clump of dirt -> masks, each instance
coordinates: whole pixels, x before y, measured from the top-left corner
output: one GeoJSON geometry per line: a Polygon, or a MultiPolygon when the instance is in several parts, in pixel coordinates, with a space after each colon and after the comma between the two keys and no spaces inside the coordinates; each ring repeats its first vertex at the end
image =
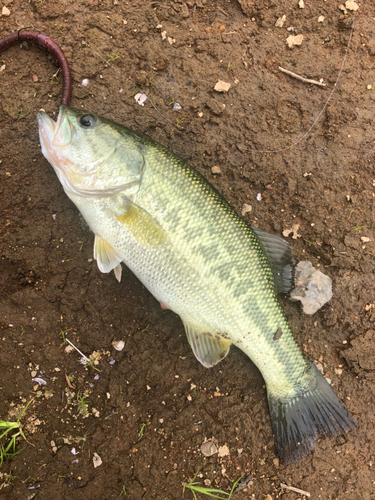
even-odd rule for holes
{"type": "Polygon", "coordinates": [[[16,448],[23,451],[1,467],[0,485],[2,498],[66,498],[83,499],[127,497],[133,499],[182,499],[182,485],[199,471],[195,481],[229,491],[233,480],[253,474],[249,484],[232,498],[301,498],[298,494],[280,488],[280,482],[305,490],[315,499],[372,500],[375,404],[373,351],[375,311],[374,214],[375,8],[371,2],[360,3],[357,13],[340,8],[341,2],[306,2],[303,9],[288,1],[201,0],[142,2],[84,0],[80,3],[2,0],[8,11],[0,17],[0,36],[30,24],[58,42],[71,63],[74,84],[72,106],[87,109],[148,134],[200,170],[240,214],[246,204],[245,221],[279,235],[298,225],[297,237],[288,236],[296,259],[309,261],[333,280],[333,299],[312,317],[304,316],[298,304],[281,299],[296,338],[306,356],[319,363],[340,398],[358,421],[358,429],[342,437],[321,439],[315,451],[297,465],[285,466],[276,456],[263,379],[247,357],[236,348],[215,368],[206,371],[194,358],[178,317],[160,306],[126,268],[120,285],[113,275],[101,275],[92,256],[93,236],[65,193],[40,151],[36,114],[41,107],[53,117],[57,113],[62,89],[54,57],[35,47],[14,47],[0,55],[0,210],[2,215],[0,229],[0,419],[16,419],[29,400],[34,399],[21,418],[27,442],[20,440],[16,448]],[[313,129],[296,146],[290,147],[306,134],[329,97],[342,65],[353,27],[353,33],[341,77],[331,100],[313,129]],[[205,457],[200,453],[202,442],[213,439],[218,448],[229,452],[205,457]],[[279,66],[308,78],[326,83],[326,87],[307,84],[278,71],[279,66]],[[98,363],[81,364],[81,355],[67,346],[66,337],[87,357],[99,355],[98,363]],[[302,34],[302,44],[289,49],[285,39],[302,34]],[[225,92],[214,91],[218,80],[231,85],[225,92]],[[148,95],[142,107],[133,96],[140,92],[148,95]],[[112,341],[124,341],[121,352],[113,348],[112,341]],[[96,452],[103,463],[94,468],[93,457],[96,452]],[[282,27],[274,26],[285,15],[282,27]]]}

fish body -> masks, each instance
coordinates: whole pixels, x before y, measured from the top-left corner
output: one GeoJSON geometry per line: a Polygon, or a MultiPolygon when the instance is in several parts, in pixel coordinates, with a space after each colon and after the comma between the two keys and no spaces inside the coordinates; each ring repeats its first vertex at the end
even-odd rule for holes
{"type": "Polygon", "coordinates": [[[208,182],[201,175],[172,153],[146,136],[88,112],[75,110],[62,106],[56,124],[44,112],[38,115],[42,151],[54,168],[68,196],[78,208],[95,235],[94,256],[102,273],[114,270],[117,278],[121,280],[121,261],[126,264],[165,308],[171,309],[181,317],[191,346],[196,357],[206,367],[213,366],[226,356],[231,344],[237,345],[256,364],[265,379],[273,429],[279,454],[288,463],[294,462],[304,457],[315,445],[318,434],[338,435],[355,427],[355,422],[339,401],[335,393],[319,372],[301,353],[277,299],[277,291],[286,291],[290,288],[292,259],[289,247],[282,239],[247,225],[208,182]]]}

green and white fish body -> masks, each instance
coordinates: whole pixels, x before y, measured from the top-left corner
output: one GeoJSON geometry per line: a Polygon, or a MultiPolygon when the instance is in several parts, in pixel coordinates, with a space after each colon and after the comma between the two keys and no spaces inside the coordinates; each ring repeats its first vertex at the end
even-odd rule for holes
{"type": "Polygon", "coordinates": [[[206,367],[213,366],[226,356],[232,343],[245,352],[261,371],[266,383],[273,430],[279,455],[288,463],[296,462],[308,454],[315,446],[318,434],[337,436],[354,428],[355,422],[345,409],[330,386],[315,367],[301,354],[276,297],[277,291],[289,291],[291,278],[292,258],[287,242],[278,237],[248,226],[205,179],[187,164],[148,137],[90,113],[61,106],[57,124],[44,113],[38,114],[42,151],[54,168],[68,196],[76,205],[95,235],[94,256],[102,273],[113,271],[120,282],[122,261],[127,265],[164,307],[177,313],[183,321],[189,342],[197,359],[206,367]]]}

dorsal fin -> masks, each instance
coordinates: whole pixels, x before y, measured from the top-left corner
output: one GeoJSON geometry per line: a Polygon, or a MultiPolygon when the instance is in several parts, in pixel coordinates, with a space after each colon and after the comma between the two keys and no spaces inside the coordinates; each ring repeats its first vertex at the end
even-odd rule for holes
{"type": "Polygon", "coordinates": [[[288,293],[294,286],[294,272],[295,259],[293,258],[291,249],[288,243],[283,239],[264,230],[258,228],[252,227],[259,239],[266,254],[273,273],[275,285],[276,293],[288,293]]]}
{"type": "Polygon", "coordinates": [[[212,367],[225,358],[229,351],[231,342],[223,339],[218,335],[213,334],[209,332],[201,332],[194,326],[188,323],[184,323],[186,334],[190,345],[196,357],[201,364],[207,368],[212,367]]]}

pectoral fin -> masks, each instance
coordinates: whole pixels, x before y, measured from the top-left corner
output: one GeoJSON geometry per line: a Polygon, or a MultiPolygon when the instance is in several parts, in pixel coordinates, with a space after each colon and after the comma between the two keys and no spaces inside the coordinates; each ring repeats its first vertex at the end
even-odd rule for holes
{"type": "Polygon", "coordinates": [[[99,236],[95,234],[94,251],[94,257],[97,261],[98,267],[101,272],[105,273],[109,273],[114,268],[115,275],[118,281],[122,280],[121,279],[121,266],[122,258],[112,247],[108,242],[99,236]]]}
{"type": "Polygon", "coordinates": [[[213,366],[225,358],[229,351],[231,342],[221,338],[220,336],[207,332],[199,332],[196,327],[184,322],[185,329],[190,346],[191,346],[195,356],[202,365],[208,368],[213,366]]]}
{"type": "Polygon", "coordinates": [[[126,229],[140,244],[148,246],[157,246],[165,242],[167,238],[167,235],[156,219],[145,210],[129,200],[125,200],[122,208],[116,215],[117,220],[126,226],[126,229]]]}

